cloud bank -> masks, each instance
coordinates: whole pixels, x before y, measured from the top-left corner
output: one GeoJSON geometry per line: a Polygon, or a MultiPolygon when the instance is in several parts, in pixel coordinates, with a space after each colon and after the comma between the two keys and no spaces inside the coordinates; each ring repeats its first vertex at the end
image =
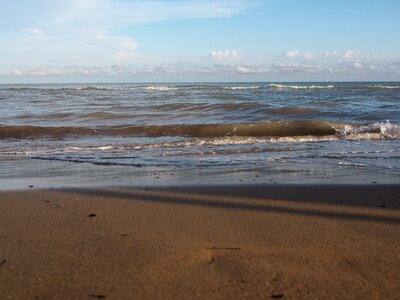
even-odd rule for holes
{"type": "MultiPolygon", "coordinates": [[[[160,41],[151,41],[161,49],[148,55],[144,50],[143,42],[135,36],[135,29],[147,26],[163,26],[169,22],[189,20],[219,19],[224,20],[249,12],[259,2],[251,0],[191,0],[157,1],[95,0],[38,0],[32,8],[40,11],[42,15],[25,13],[25,9],[17,9],[13,19],[22,20],[19,29],[0,33],[2,44],[0,51],[0,57],[7,58],[0,61],[0,82],[22,82],[121,81],[194,81],[279,80],[287,81],[296,80],[398,80],[400,76],[400,53],[391,56],[364,52],[353,48],[318,52],[307,49],[288,49],[279,53],[269,52],[259,53],[255,47],[249,51],[250,47],[244,43],[235,43],[231,41],[227,47],[222,43],[209,44],[210,50],[199,43],[203,52],[185,56],[170,56],[164,53],[162,43],[169,43],[168,37],[160,41]]],[[[191,38],[196,45],[196,35],[191,38]]]]}

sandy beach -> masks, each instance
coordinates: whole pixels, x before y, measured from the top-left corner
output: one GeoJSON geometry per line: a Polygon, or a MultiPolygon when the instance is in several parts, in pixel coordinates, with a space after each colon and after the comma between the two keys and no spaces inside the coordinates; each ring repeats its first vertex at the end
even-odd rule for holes
{"type": "Polygon", "coordinates": [[[95,188],[31,190],[0,193],[0,299],[329,299],[400,299],[400,259],[400,187],[379,185],[338,186],[262,185],[244,185],[240,186],[221,186],[138,188],[95,188]]]}

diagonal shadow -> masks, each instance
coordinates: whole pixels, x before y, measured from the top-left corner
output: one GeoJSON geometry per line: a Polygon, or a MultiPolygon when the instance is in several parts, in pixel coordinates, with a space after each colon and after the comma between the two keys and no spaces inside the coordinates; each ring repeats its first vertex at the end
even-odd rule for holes
{"type": "MultiPolygon", "coordinates": [[[[381,208],[382,206],[394,210],[400,210],[400,184],[372,185],[361,184],[355,185],[348,184],[344,185],[321,185],[312,184],[306,185],[286,185],[282,184],[278,185],[255,184],[253,185],[210,185],[205,188],[196,186],[187,186],[175,187],[181,192],[195,193],[203,195],[218,196],[222,195],[234,197],[257,199],[278,199],[283,201],[287,201],[311,203],[338,206],[336,205],[372,208],[381,208]]],[[[168,190],[165,188],[156,188],[162,190],[168,190]]]]}
{"type": "MultiPolygon", "coordinates": [[[[63,192],[76,193],[83,195],[112,198],[117,199],[127,199],[133,201],[151,203],[170,204],[221,209],[253,211],[261,213],[282,213],[287,214],[329,218],[336,219],[351,220],[400,224],[400,217],[389,215],[383,215],[389,209],[381,209],[377,208],[371,215],[371,210],[367,211],[354,212],[354,209],[348,211],[344,210],[342,205],[335,205],[334,208],[340,208],[342,211],[323,208],[298,207],[298,204],[307,204],[307,201],[297,200],[294,206],[283,196],[272,198],[269,194],[262,197],[249,198],[228,196],[236,189],[227,192],[228,195],[197,193],[198,189],[183,188],[182,191],[169,191],[165,189],[146,190],[135,188],[113,190],[109,189],[103,189],[81,188],[64,190],[63,192]],[[259,203],[261,199],[264,203],[259,203]]],[[[221,189],[217,191],[221,194],[221,189]]]]}

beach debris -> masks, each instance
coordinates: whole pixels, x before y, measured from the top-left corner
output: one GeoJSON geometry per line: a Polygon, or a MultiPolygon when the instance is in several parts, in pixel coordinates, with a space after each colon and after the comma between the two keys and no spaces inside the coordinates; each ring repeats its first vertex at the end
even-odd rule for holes
{"type": "Polygon", "coordinates": [[[2,260],[0,260],[0,267],[4,265],[6,265],[4,264],[8,261],[4,259],[2,260]]]}
{"type": "Polygon", "coordinates": [[[92,214],[90,214],[86,216],[92,218],[97,216],[95,215],[97,214],[90,213],[92,214]]]}
{"type": "Polygon", "coordinates": [[[29,188],[33,188],[35,186],[33,185],[29,185],[29,188]]]}
{"type": "Polygon", "coordinates": [[[379,207],[384,208],[388,207],[384,204],[381,205],[379,205],[379,207]]]}
{"type": "Polygon", "coordinates": [[[89,297],[98,299],[102,299],[106,298],[106,296],[101,294],[88,294],[89,297]]]}
{"type": "Polygon", "coordinates": [[[206,247],[206,249],[211,250],[241,250],[241,248],[239,247],[218,247],[212,246],[214,247],[206,247]]]}
{"type": "Polygon", "coordinates": [[[282,294],[272,294],[271,297],[273,299],[281,299],[285,296],[282,294]]]}

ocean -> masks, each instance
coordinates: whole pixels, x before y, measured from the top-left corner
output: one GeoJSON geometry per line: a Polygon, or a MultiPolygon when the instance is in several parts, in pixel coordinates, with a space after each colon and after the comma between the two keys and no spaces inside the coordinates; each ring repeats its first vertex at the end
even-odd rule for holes
{"type": "Polygon", "coordinates": [[[76,185],[99,185],[204,184],[223,183],[230,184],[253,183],[257,184],[296,183],[400,183],[400,82],[354,82],[272,83],[259,82],[255,83],[223,83],[77,84],[0,85],[0,189],[20,188],[29,186],[42,187],[76,185]]]}

